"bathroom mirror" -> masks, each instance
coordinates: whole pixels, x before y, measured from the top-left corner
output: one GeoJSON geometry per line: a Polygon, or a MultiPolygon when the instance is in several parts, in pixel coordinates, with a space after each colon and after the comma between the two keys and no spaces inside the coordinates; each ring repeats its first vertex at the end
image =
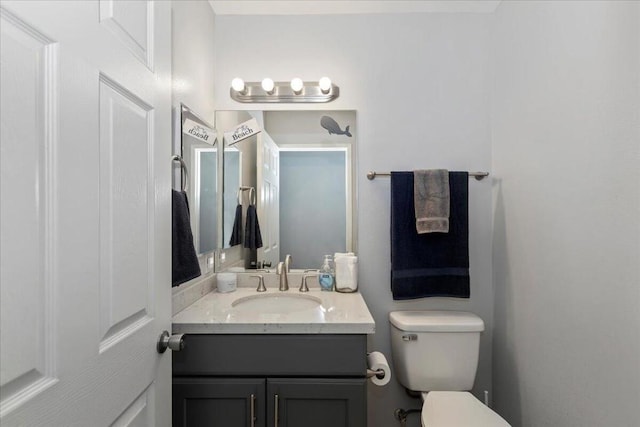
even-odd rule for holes
{"type": "Polygon", "coordinates": [[[189,203],[191,224],[196,252],[199,256],[209,253],[219,248],[218,223],[218,146],[214,128],[185,105],[180,104],[180,132],[182,157],[187,173],[182,175],[182,180],[187,180],[186,190],[189,203]]]}
{"type": "Polygon", "coordinates": [[[294,269],[318,269],[322,263],[323,255],[356,250],[355,203],[356,111],[216,111],[216,124],[219,135],[231,132],[244,122],[255,118],[259,131],[238,142],[224,138],[223,246],[231,256],[226,265],[249,267],[264,265],[274,267],[288,254],[292,255],[294,269]],[[246,209],[251,200],[251,188],[255,189],[256,207],[263,246],[256,251],[245,249],[241,245],[229,245],[238,203],[242,204],[242,228],[245,229],[246,209]]]}

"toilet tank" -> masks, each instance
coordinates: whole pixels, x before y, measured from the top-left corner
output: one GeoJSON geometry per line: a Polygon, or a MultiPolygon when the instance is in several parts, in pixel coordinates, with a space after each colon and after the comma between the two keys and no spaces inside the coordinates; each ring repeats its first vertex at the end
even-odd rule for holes
{"type": "Polygon", "coordinates": [[[484,329],[484,323],[481,318],[472,313],[456,311],[396,311],[390,313],[392,353],[394,371],[399,382],[409,390],[424,392],[429,391],[463,391],[473,389],[478,362],[480,334],[484,329]]]}

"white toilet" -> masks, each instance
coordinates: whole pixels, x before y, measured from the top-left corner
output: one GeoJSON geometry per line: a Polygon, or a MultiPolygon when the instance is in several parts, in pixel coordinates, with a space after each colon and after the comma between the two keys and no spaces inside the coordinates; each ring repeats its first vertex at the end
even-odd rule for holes
{"type": "Polygon", "coordinates": [[[423,427],[511,427],[506,421],[467,391],[473,388],[478,362],[480,334],[484,329],[484,321],[473,313],[453,311],[396,311],[390,313],[392,352],[396,376],[402,385],[412,391],[421,392],[423,403],[421,417],[423,427]]]}

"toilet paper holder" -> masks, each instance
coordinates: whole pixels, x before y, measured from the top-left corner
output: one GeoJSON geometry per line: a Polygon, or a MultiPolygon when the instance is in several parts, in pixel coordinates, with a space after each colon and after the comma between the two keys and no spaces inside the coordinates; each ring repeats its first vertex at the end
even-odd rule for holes
{"type": "Polygon", "coordinates": [[[383,386],[389,383],[391,376],[391,370],[384,354],[375,350],[374,352],[367,353],[367,361],[366,378],[372,382],[375,386],[383,386]]]}
{"type": "Polygon", "coordinates": [[[374,370],[368,369],[367,368],[366,378],[371,378],[375,376],[379,379],[383,379],[385,375],[385,373],[383,369],[374,370]]]}

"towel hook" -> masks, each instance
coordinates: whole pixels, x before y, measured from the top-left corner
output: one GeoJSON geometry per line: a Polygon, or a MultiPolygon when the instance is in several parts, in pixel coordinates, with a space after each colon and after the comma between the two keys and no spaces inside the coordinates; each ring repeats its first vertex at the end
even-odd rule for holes
{"type": "Polygon", "coordinates": [[[180,163],[181,173],[181,187],[182,191],[186,192],[188,189],[188,183],[189,179],[188,170],[186,164],[183,159],[180,155],[173,155],[172,158],[173,161],[177,161],[180,163]]]}

